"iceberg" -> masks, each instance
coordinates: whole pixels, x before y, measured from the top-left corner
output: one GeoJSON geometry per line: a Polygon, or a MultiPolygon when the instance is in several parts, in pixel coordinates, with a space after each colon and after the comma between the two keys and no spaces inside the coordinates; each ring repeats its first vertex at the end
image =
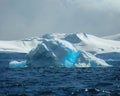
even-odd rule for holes
{"type": "Polygon", "coordinates": [[[69,68],[76,67],[109,67],[112,65],[107,64],[104,60],[100,59],[89,53],[80,49],[76,49],[73,44],[63,39],[53,38],[47,38],[49,39],[44,39],[38,44],[36,48],[34,48],[27,54],[26,59],[25,61],[12,61],[9,63],[9,67],[12,68],[16,68],[33,67],[65,67],[69,68]]]}
{"type": "Polygon", "coordinates": [[[27,60],[26,62],[27,66],[38,67],[69,67],[67,68],[74,67],[109,67],[112,65],[107,64],[104,60],[100,59],[89,53],[82,50],[76,50],[76,48],[74,48],[72,44],[67,41],[59,39],[53,38],[51,39],[45,39],[39,44],[38,45],[35,49],[31,50],[27,55],[27,60]]]}

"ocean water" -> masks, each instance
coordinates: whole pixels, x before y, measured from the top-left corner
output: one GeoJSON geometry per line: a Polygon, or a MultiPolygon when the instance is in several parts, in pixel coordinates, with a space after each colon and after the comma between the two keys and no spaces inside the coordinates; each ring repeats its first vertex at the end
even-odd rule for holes
{"type": "MultiPolygon", "coordinates": [[[[8,68],[9,60],[0,60],[0,96],[120,96],[120,67],[102,68],[32,68],[12,69],[8,68]]],[[[113,64],[115,63],[113,62],[112,62],[113,64]]],[[[120,65],[120,62],[118,62],[119,63],[120,65]]]]}
{"type": "Polygon", "coordinates": [[[12,69],[8,68],[8,63],[10,62],[6,60],[6,61],[1,60],[0,63],[0,96],[120,96],[120,67],[102,68],[32,68],[12,69]]]}

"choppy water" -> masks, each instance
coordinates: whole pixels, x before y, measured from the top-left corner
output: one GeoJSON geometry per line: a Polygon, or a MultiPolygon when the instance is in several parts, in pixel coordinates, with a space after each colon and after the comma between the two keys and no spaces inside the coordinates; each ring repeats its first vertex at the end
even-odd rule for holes
{"type": "Polygon", "coordinates": [[[34,68],[14,69],[10,69],[7,67],[5,66],[9,63],[6,61],[1,61],[0,64],[0,96],[120,96],[120,67],[113,68],[115,67],[109,68],[34,68]]]}

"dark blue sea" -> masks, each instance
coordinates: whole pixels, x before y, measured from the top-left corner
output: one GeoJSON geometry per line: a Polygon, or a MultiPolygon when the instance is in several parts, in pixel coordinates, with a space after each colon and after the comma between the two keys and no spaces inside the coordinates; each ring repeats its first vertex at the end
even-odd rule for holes
{"type": "MultiPolygon", "coordinates": [[[[10,69],[8,66],[9,62],[10,61],[3,58],[0,61],[0,96],[120,96],[120,67],[118,66],[119,67],[100,68],[28,68],[30,67],[26,68],[19,69],[21,68],[15,69],[10,69]]],[[[118,60],[117,62],[111,61],[113,62],[108,62],[114,65],[115,64],[119,65],[120,63],[118,60]]],[[[17,58],[20,59],[22,58],[17,58]]]]}

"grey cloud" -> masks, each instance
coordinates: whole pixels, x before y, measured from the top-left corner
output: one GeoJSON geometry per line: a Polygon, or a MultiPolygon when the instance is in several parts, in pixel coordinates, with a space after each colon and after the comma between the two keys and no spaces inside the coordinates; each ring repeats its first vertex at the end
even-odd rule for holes
{"type": "Polygon", "coordinates": [[[64,32],[68,33],[75,32],[85,32],[91,34],[98,35],[98,36],[114,34],[119,33],[120,27],[120,9],[119,4],[120,6],[120,1],[118,0],[0,0],[0,39],[8,40],[17,39],[22,39],[28,37],[35,36],[39,36],[46,33],[59,32],[64,32]]]}

